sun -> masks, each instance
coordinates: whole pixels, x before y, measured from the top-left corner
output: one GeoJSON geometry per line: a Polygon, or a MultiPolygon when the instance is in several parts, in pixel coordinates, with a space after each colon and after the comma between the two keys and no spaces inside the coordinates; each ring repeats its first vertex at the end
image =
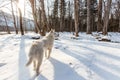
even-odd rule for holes
{"type": "Polygon", "coordinates": [[[22,13],[24,13],[24,6],[25,0],[19,0],[18,5],[18,6],[21,10],[22,13]]]}

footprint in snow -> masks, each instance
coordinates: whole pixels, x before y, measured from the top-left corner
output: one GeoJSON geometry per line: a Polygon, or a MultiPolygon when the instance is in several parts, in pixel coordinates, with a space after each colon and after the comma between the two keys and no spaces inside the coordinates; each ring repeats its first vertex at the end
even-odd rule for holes
{"type": "Polygon", "coordinates": [[[2,67],[3,66],[7,64],[5,63],[0,63],[0,67],[2,67]]]}
{"type": "Polygon", "coordinates": [[[15,46],[19,44],[15,43],[14,46],[15,46]]]}

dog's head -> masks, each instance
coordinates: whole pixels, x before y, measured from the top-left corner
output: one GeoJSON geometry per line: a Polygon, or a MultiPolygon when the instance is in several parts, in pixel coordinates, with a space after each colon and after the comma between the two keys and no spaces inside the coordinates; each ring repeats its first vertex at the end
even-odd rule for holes
{"type": "Polygon", "coordinates": [[[49,34],[54,35],[55,31],[55,29],[51,29],[51,32],[50,30],[49,34]]]}
{"type": "Polygon", "coordinates": [[[47,36],[52,37],[54,37],[55,29],[51,29],[47,36]]]}
{"type": "Polygon", "coordinates": [[[55,31],[55,29],[51,29],[51,31],[49,32],[54,33],[55,31]]]}

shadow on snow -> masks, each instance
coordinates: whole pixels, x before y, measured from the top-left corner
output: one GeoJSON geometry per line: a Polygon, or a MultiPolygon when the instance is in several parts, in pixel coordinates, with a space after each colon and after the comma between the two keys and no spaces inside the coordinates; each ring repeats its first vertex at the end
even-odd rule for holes
{"type": "MultiPolygon", "coordinates": [[[[77,59],[87,67],[88,67],[89,70],[94,72],[100,76],[100,77],[105,79],[106,80],[120,80],[120,76],[118,76],[110,72],[109,72],[106,70],[93,63],[93,61],[92,61],[94,57],[91,57],[91,61],[89,60],[90,56],[89,58],[87,54],[85,56],[84,54],[84,58],[81,54],[80,56],[81,53],[79,52],[71,51],[67,49],[63,50],[64,49],[59,49],[68,55],[71,55],[69,56],[73,57],[77,59]]],[[[107,56],[111,58],[115,58],[113,59],[117,58],[119,61],[118,57],[114,56],[104,53],[103,53],[99,51],[94,50],[87,47],[83,47],[86,48],[87,51],[88,49],[93,51],[97,54],[101,54],[107,56]]],[[[110,67],[106,65],[109,69],[110,67]]],[[[106,66],[104,64],[101,65],[106,66]]]]}
{"type": "Polygon", "coordinates": [[[54,80],[85,80],[82,76],[78,75],[70,66],[59,61],[53,58],[50,58],[50,61],[54,67],[54,80]],[[66,77],[66,75],[67,75],[67,76],[66,77]]]}

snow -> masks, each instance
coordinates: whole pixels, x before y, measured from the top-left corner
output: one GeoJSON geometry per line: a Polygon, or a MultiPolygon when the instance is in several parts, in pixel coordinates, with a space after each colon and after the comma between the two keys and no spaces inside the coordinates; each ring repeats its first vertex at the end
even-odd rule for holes
{"type": "MultiPolygon", "coordinates": [[[[31,65],[28,67],[25,66],[26,63],[28,59],[28,54],[30,47],[31,43],[36,40],[34,39],[30,39],[35,35],[36,37],[36,34],[34,33],[28,33],[23,36],[12,34],[10,34],[0,35],[0,80],[120,80],[120,43],[107,42],[99,42],[95,37],[90,35],[86,35],[85,33],[79,33],[79,35],[80,35],[78,39],[71,39],[72,33],[65,32],[60,34],[58,38],[60,39],[56,40],[55,39],[54,45],[51,56],[51,58],[47,60],[47,59],[44,58],[43,62],[40,69],[40,75],[36,77],[35,74],[35,72],[33,70],[33,65],[31,65]]],[[[120,33],[109,33],[110,36],[108,37],[113,41],[118,41],[120,42],[120,33]]]]}

